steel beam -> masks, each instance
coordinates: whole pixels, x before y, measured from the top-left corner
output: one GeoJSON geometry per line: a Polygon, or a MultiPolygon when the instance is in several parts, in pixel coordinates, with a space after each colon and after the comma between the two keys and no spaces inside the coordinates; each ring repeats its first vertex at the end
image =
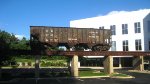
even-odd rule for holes
{"type": "Polygon", "coordinates": [[[36,51],[32,50],[11,50],[10,54],[12,55],[58,55],[71,56],[77,55],[80,56],[110,56],[108,55],[115,56],[150,56],[150,52],[136,51],[53,51],[47,50],[42,52],[44,53],[41,54],[40,51],[41,50],[36,51]]]}
{"type": "Polygon", "coordinates": [[[46,54],[49,55],[58,55],[71,56],[75,55],[82,56],[150,56],[150,52],[135,51],[125,51],[127,52],[123,51],[46,51],[46,54]]]}

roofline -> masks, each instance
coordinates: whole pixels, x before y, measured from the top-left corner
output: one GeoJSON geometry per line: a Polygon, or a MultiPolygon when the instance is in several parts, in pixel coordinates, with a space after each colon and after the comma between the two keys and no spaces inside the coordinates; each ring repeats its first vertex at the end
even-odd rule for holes
{"type": "MultiPolygon", "coordinates": [[[[57,28],[72,28],[85,29],[99,29],[97,28],[85,28],[73,27],[65,27],[53,26],[30,26],[30,28],[33,27],[44,27],[57,28]]],[[[103,29],[106,30],[110,30],[108,29],[103,29]]]]}

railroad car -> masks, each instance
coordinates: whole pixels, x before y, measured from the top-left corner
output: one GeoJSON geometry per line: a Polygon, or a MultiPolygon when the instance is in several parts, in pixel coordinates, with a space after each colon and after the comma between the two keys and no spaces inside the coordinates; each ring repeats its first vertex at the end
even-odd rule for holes
{"type": "Polygon", "coordinates": [[[66,46],[68,49],[73,47],[77,48],[78,47],[87,49],[87,48],[92,50],[95,51],[105,51],[109,50],[109,49],[111,45],[111,30],[107,29],[100,29],[88,28],[84,28],[62,27],[55,27],[39,26],[30,26],[30,30],[31,36],[30,35],[31,43],[33,44],[38,41],[46,47],[51,47],[62,46],[66,46]]]}

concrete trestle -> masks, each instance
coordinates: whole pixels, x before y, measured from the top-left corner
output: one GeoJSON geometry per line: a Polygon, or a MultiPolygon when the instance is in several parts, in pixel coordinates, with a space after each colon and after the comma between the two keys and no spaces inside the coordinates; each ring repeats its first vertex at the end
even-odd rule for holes
{"type": "MultiPolygon", "coordinates": [[[[70,56],[72,57],[71,68],[71,73],[73,77],[77,77],[78,75],[78,56],[105,56],[104,59],[103,63],[104,65],[104,72],[108,74],[110,74],[114,72],[113,67],[113,57],[111,56],[134,56],[133,61],[133,69],[142,71],[143,69],[144,71],[143,56],[150,56],[150,52],[134,51],[125,51],[127,52],[121,51],[47,51],[43,54],[46,55],[57,55],[70,56]]],[[[30,51],[13,51],[12,55],[13,54],[25,55],[23,54],[28,55],[26,54],[35,55],[35,77],[38,78],[39,76],[39,69],[40,55],[44,55],[38,52],[37,53],[30,51]],[[19,53],[16,53],[17,52],[19,53]]]]}
{"type": "Polygon", "coordinates": [[[143,63],[144,59],[143,61],[143,56],[137,56],[139,57],[135,56],[133,59],[133,68],[134,70],[138,70],[143,71],[144,69],[144,65],[143,63]]]}
{"type": "Polygon", "coordinates": [[[73,77],[77,77],[78,75],[78,56],[85,56],[83,55],[90,56],[98,56],[102,55],[105,56],[104,59],[103,63],[104,65],[104,73],[110,74],[114,73],[113,64],[113,57],[111,56],[134,56],[133,63],[133,69],[142,71],[143,70],[144,70],[143,60],[143,56],[150,56],[150,52],[143,52],[129,51],[125,52],[121,51],[103,51],[99,52],[95,51],[66,51],[58,52],[60,53],[53,51],[55,52],[51,51],[53,52],[49,51],[47,51],[48,56],[49,55],[52,55],[56,53],[60,55],[71,56],[72,56],[71,68],[71,72],[73,77]]]}

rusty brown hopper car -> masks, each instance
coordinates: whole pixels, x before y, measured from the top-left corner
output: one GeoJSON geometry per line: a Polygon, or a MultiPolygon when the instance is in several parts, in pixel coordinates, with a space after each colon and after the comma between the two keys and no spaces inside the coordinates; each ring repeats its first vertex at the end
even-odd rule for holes
{"type": "Polygon", "coordinates": [[[78,28],[62,27],[55,27],[39,26],[30,26],[31,37],[31,41],[39,40],[37,41],[47,46],[58,46],[60,45],[68,47],[66,48],[77,47],[81,47],[88,48],[94,50],[104,51],[109,50],[110,46],[111,38],[111,30],[107,29],[102,29],[86,28],[78,28]]]}

